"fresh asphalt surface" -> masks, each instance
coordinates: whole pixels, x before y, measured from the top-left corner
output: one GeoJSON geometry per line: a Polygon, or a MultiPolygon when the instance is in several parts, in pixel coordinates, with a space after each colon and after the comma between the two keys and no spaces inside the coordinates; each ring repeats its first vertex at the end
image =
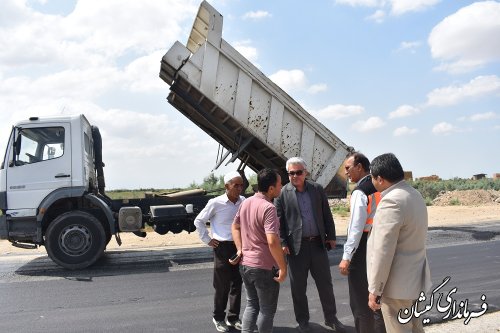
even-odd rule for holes
{"type": "MultiPolygon", "coordinates": [[[[0,332],[187,332],[215,332],[211,319],[213,297],[211,252],[209,248],[163,249],[152,251],[109,251],[94,267],[76,272],[62,270],[45,256],[33,256],[27,249],[26,254],[6,255],[0,256],[0,332]]],[[[500,309],[500,222],[465,228],[433,228],[429,230],[428,251],[434,285],[438,285],[447,277],[452,278],[440,291],[446,297],[452,288],[458,288],[451,296],[458,304],[467,298],[469,311],[479,312],[482,303],[481,296],[485,294],[489,312],[500,309]]],[[[353,321],[348,302],[347,279],[338,273],[337,265],[341,256],[341,246],[329,253],[339,320],[350,326],[350,332],[354,332],[353,321]]],[[[274,323],[276,333],[295,332],[295,323],[288,279],[281,287],[278,308],[274,323]]],[[[323,319],[322,312],[314,281],[310,278],[308,294],[313,332],[329,332],[321,326],[323,319]]],[[[439,313],[434,309],[422,315],[434,322],[439,322],[444,315],[439,313]]],[[[475,321],[482,318],[473,318],[468,326],[473,326],[475,321]]],[[[339,244],[343,244],[345,237],[338,240],[339,244]]]]}

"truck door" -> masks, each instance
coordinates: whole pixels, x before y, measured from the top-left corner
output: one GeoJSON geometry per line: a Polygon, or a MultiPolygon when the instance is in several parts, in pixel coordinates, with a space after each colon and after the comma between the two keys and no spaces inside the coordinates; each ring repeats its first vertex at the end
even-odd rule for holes
{"type": "Polygon", "coordinates": [[[50,192],[63,187],[70,187],[72,183],[71,170],[71,154],[70,123],[46,123],[42,126],[28,125],[15,129],[15,140],[10,148],[9,163],[6,167],[7,175],[6,179],[7,189],[7,205],[9,213],[13,216],[36,216],[36,209],[40,203],[50,192]]]}

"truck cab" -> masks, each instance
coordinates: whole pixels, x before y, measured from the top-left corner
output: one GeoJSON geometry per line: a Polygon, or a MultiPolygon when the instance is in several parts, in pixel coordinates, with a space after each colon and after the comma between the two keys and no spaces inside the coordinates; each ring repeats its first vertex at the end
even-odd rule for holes
{"type": "Polygon", "coordinates": [[[91,127],[84,115],[70,117],[50,118],[43,119],[42,123],[38,117],[32,117],[29,121],[16,124],[12,129],[4,159],[0,167],[0,190],[6,197],[5,207],[1,207],[11,217],[35,218],[38,214],[37,210],[41,203],[50,193],[52,197],[64,196],[68,190],[88,191],[90,186],[94,186],[93,144],[92,140],[91,127]]]}
{"type": "Polygon", "coordinates": [[[111,237],[111,232],[115,230],[112,215],[103,199],[91,194],[96,187],[96,183],[92,127],[84,115],[44,118],[33,117],[26,121],[19,122],[13,126],[3,160],[0,167],[0,239],[7,239],[16,246],[28,248],[45,245],[50,256],[58,263],[69,263],[68,268],[78,268],[83,257],[85,263],[97,260],[97,253],[102,252],[106,243],[111,237]],[[87,220],[87,226],[73,222],[87,220]],[[98,244],[97,251],[93,248],[98,244]]]}
{"type": "Polygon", "coordinates": [[[205,204],[209,197],[195,198],[188,196],[145,199],[111,199],[106,195],[105,190],[102,156],[102,142],[99,129],[91,125],[85,116],[81,115],[47,118],[32,117],[28,120],[19,122],[13,126],[0,170],[0,239],[8,239],[14,246],[26,248],[35,248],[40,245],[44,245],[50,258],[60,266],[70,269],[79,269],[84,268],[96,262],[104,252],[106,246],[114,234],[120,245],[119,232],[132,232],[142,237],[148,228],[162,234],[169,232],[178,233],[185,230],[190,232],[195,230],[193,221],[200,207],[205,204]],[[193,208],[193,201],[197,207],[193,208]]]}

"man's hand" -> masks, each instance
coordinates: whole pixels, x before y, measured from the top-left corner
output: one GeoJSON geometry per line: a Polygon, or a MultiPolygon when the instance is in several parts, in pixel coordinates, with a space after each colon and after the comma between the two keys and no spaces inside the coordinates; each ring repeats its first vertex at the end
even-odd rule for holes
{"type": "Polygon", "coordinates": [[[278,276],[273,278],[273,279],[279,283],[283,282],[286,278],[287,273],[287,269],[286,268],[284,269],[279,269],[278,272],[278,276]]]}
{"type": "Polygon", "coordinates": [[[377,310],[381,309],[381,305],[378,303],[377,302],[377,298],[380,297],[374,294],[370,293],[369,294],[368,301],[368,305],[373,311],[377,311],[377,310]]]}
{"type": "Polygon", "coordinates": [[[326,240],[326,243],[330,245],[330,249],[335,249],[336,245],[336,241],[334,240],[326,240]]]}
{"type": "Polygon", "coordinates": [[[241,251],[237,251],[237,253],[233,257],[228,260],[231,265],[237,265],[240,261],[242,256],[242,252],[241,251]]]}
{"type": "Polygon", "coordinates": [[[339,268],[340,274],[347,276],[349,273],[349,269],[350,261],[348,260],[341,260],[341,262],[339,264],[339,268]]]}
{"type": "Polygon", "coordinates": [[[217,248],[219,244],[219,241],[215,239],[212,238],[208,244],[210,246],[214,248],[217,248]]]}
{"type": "Polygon", "coordinates": [[[289,247],[287,246],[283,246],[282,249],[284,254],[289,255],[290,253],[289,247]]]}

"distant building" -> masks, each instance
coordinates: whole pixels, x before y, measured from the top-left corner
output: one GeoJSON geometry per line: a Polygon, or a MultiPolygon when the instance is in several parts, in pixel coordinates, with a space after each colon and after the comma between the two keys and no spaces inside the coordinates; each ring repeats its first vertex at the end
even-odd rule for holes
{"type": "Polygon", "coordinates": [[[441,180],[439,176],[435,175],[430,175],[432,176],[426,176],[418,178],[418,180],[429,181],[437,181],[441,180]]]}
{"type": "Polygon", "coordinates": [[[474,180],[478,180],[482,179],[486,177],[486,174],[475,174],[477,175],[473,175],[472,178],[474,180]]]}
{"type": "Polygon", "coordinates": [[[408,181],[408,180],[412,181],[413,179],[412,171],[404,171],[404,179],[408,181]]]}
{"type": "Polygon", "coordinates": [[[494,173],[492,176],[493,179],[500,179],[500,173],[494,173]]]}

